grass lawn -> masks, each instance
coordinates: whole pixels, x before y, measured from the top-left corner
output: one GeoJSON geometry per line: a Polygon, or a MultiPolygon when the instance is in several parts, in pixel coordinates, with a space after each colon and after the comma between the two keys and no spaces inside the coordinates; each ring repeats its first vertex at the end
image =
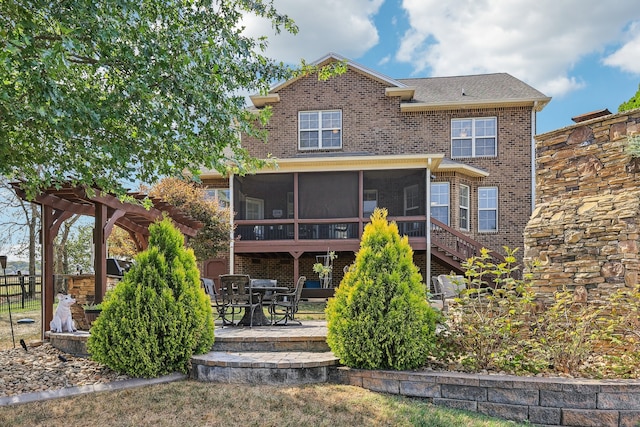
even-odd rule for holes
{"type": "Polygon", "coordinates": [[[286,387],[256,386],[231,384],[204,383],[188,380],[114,392],[106,392],[0,408],[0,425],[5,427],[24,426],[72,427],[77,426],[246,426],[310,427],[321,426],[390,426],[471,427],[489,426],[502,427],[523,425],[466,412],[440,408],[420,400],[371,392],[357,387],[341,385],[317,385],[286,387]]]}
{"type": "MultiPolygon", "coordinates": [[[[12,311],[13,331],[13,338],[17,347],[20,347],[19,340],[23,339],[28,342],[40,340],[41,336],[41,317],[40,308],[27,310],[16,310],[12,311]],[[19,324],[18,320],[27,318],[33,319],[34,323],[19,324]]],[[[0,350],[12,348],[13,344],[11,332],[11,325],[8,313],[5,312],[0,315],[0,350]]]]}

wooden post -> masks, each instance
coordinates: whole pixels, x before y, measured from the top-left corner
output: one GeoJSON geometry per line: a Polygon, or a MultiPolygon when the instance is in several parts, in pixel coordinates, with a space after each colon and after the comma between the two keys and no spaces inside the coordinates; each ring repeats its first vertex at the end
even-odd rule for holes
{"type": "Polygon", "coordinates": [[[105,229],[108,221],[107,214],[107,206],[104,204],[96,202],[95,207],[94,243],[95,251],[94,269],[95,271],[95,304],[102,302],[106,290],[107,277],[106,266],[107,250],[105,229]]]}
{"type": "Polygon", "coordinates": [[[50,206],[44,205],[42,212],[42,222],[41,239],[43,255],[42,260],[42,306],[41,311],[42,315],[41,336],[44,340],[45,333],[49,328],[50,323],[53,318],[53,308],[55,297],[54,262],[54,240],[62,223],[73,215],[73,213],[54,209],[50,206]]]}
{"type": "Polygon", "coordinates": [[[54,258],[53,243],[55,235],[52,231],[54,222],[53,217],[53,209],[49,206],[43,206],[41,235],[43,252],[42,259],[42,306],[41,310],[42,314],[42,337],[44,340],[44,332],[49,329],[50,322],[53,318],[54,291],[54,277],[53,262],[54,258]]]}

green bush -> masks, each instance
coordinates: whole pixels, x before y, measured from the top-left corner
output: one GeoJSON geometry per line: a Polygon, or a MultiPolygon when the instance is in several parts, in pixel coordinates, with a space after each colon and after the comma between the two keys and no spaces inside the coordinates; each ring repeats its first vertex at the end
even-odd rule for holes
{"type": "Polygon", "coordinates": [[[475,372],[483,370],[500,371],[516,374],[541,372],[582,376],[588,372],[604,377],[605,366],[613,360],[624,361],[633,360],[633,352],[617,351],[617,359],[609,356],[616,343],[630,343],[635,316],[640,311],[639,298],[632,298],[633,292],[623,291],[616,292],[609,301],[587,303],[577,301],[573,292],[563,288],[554,294],[554,301],[546,307],[536,304],[535,295],[531,288],[531,274],[525,274],[523,279],[515,279],[515,251],[505,247],[507,254],[504,263],[493,263],[487,250],[483,249],[480,256],[470,258],[464,263],[466,288],[456,300],[447,314],[444,331],[439,335],[439,347],[438,362],[459,369],[464,369],[475,372]],[[600,363],[593,363],[597,355],[600,363]],[[631,301],[636,301],[635,312],[631,301]],[[487,293],[487,286],[494,289],[487,293]],[[616,340],[622,335],[624,339],[616,340]]]}
{"type": "Polygon", "coordinates": [[[590,358],[587,365],[583,369],[587,375],[594,377],[613,378],[640,378],[640,285],[637,284],[631,287],[622,287],[609,296],[605,304],[602,304],[598,313],[597,322],[598,328],[591,333],[591,338],[596,341],[594,348],[595,355],[590,358]]]}
{"type": "Polygon", "coordinates": [[[534,294],[530,286],[530,276],[526,275],[524,279],[516,279],[515,251],[505,247],[507,254],[503,263],[494,264],[488,250],[482,248],[481,255],[466,260],[462,265],[465,271],[464,290],[451,306],[447,314],[445,329],[439,338],[441,342],[440,348],[445,349],[439,356],[445,363],[459,363],[467,370],[476,371],[484,369],[512,372],[537,372],[545,368],[546,363],[530,356],[539,346],[536,341],[530,339],[536,324],[536,319],[532,312],[534,306],[534,294]]]}
{"type": "Polygon", "coordinates": [[[598,304],[575,301],[574,292],[564,288],[554,294],[554,302],[538,315],[537,325],[532,338],[540,344],[538,351],[530,356],[543,362],[548,366],[547,370],[557,373],[579,375],[587,358],[593,355],[602,331],[602,325],[598,320],[601,316],[603,306],[598,304]]]}
{"type": "Polygon", "coordinates": [[[206,352],[211,348],[214,338],[213,316],[206,296],[201,289],[193,251],[184,248],[183,236],[171,223],[168,218],[150,226],[149,248],[137,256],[131,269],[111,292],[106,294],[101,315],[93,324],[88,342],[88,349],[93,359],[104,364],[117,371],[136,377],[152,377],[174,372],[188,372],[191,354],[206,352]]]}
{"type": "Polygon", "coordinates": [[[422,367],[435,346],[435,327],[438,315],[428,304],[425,286],[418,269],[413,262],[413,253],[406,236],[401,239],[396,223],[388,223],[386,210],[376,209],[371,217],[371,222],[365,228],[360,247],[353,265],[345,275],[333,298],[327,303],[326,314],[328,331],[327,342],[336,356],[347,366],[366,369],[391,369],[402,370],[422,367]]]}

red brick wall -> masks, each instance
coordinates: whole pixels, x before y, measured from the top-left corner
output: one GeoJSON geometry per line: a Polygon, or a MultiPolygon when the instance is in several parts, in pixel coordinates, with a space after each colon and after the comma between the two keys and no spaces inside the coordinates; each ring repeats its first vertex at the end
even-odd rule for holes
{"type": "Polygon", "coordinates": [[[346,74],[321,83],[313,76],[302,78],[279,91],[280,101],[271,105],[273,114],[268,125],[268,143],[245,137],[242,144],[256,157],[266,157],[268,153],[278,158],[286,158],[298,155],[298,111],[340,109],[343,113],[343,149],[330,151],[344,154],[363,153],[374,155],[392,155],[430,153],[442,153],[450,159],[450,123],[452,118],[481,117],[497,117],[498,131],[498,155],[494,158],[461,159],[457,161],[488,171],[490,176],[479,180],[460,175],[447,177],[437,174],[436,180],[451,180],[451,225],[458,225],[458,184],[463,183],[471,185],[471,237],[491,248],[501,250],[503,245],[522,248],[523,244],[523,231],[531,212],[531,107],[444,110],[440,111],[401,113],[399,98],[385,96],[385,85],[350,69],[346,74]],[[499,192],[498,233],[477,233],[477,186],[497,186],[499,192]]]}

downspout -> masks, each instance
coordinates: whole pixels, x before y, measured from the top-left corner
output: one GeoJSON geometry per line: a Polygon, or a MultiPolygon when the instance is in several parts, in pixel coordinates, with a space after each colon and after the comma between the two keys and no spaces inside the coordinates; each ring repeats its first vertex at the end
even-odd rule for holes
{"type": "Polygon", "coordinates": [[[431,227],[430,223],[431,213],[430,189],[431,181],[431,171],[432,159],[428,158],[426,178],[426,247],[426,272],[425,283],[428,289],[430,289],[431,277],[431,227]]]}
{"type": "Polygon", "coordinates": [[[230,229],[230,233],[229,256],[229,273],[234,275],[234,263],[235,265],[234,256],[234,208],[235,204],[234,199],[234,190],[233,185],[234,177],[233,173],[229,173],[229,207],[230,229]]]}
{"type": "Polygon", "coordinates": [[[536,188],[536,152],[535,145],[536,123],[536,108],[539,101],[534,101],[534,105],[531,114],[531,123],[532,127],[531,134],[531,213],[535,210],[536,188]]]}

